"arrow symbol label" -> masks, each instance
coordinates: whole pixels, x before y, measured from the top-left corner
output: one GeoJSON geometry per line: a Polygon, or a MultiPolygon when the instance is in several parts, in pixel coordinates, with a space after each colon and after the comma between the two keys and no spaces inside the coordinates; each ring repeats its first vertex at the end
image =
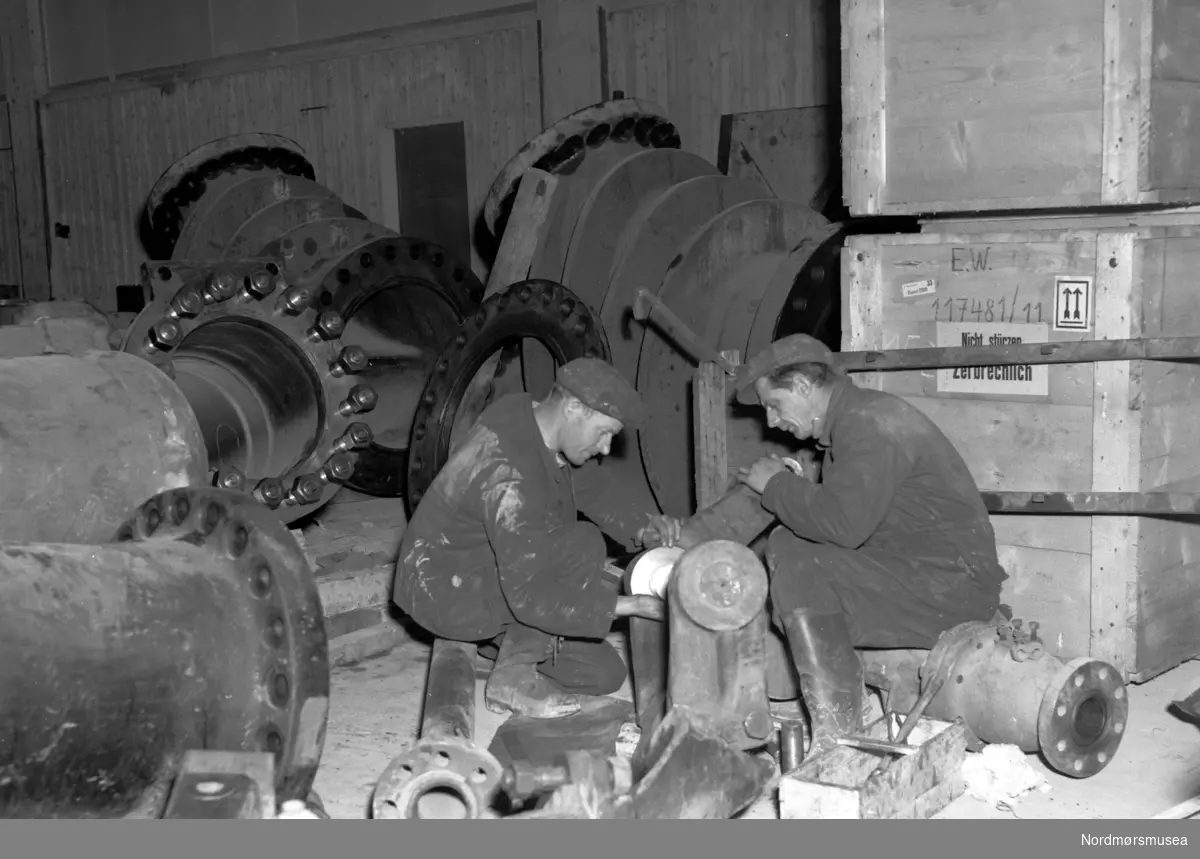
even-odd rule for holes
{"type": "Polygon", "coordinates": [[[1091,310],[1090,306],[1093,289],[1094,279],[1089,277],[1060,276],[1056,279],[1054,330],[1084,331],[1090,329],[1091,310]]]}

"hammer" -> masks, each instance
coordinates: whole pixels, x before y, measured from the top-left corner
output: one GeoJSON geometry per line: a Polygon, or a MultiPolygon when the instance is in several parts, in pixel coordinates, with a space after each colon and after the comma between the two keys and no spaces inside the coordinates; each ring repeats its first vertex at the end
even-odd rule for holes
{"type": "Polygon", "coordinates": [[[675,314],[657,297],[642,287],[636,295],[632,309],[634,318],[641,322],[645,322],[653,311],[657,311],[662,320],[661,326],[666,333],[691,352],[692,356],[717,364],[730,376],[736,376],[737,369],[713,347],[703,341],[675,314]]]}

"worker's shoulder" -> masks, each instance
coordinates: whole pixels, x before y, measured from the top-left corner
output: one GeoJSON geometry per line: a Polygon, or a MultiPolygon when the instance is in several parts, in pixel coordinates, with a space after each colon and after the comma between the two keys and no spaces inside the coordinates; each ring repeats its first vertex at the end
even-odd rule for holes
{"type": "Polygon", "coordinates": [[[477,422],[502,435],[509,429],[521,427],[531,421],[533,401],[529,394],[521,392],[501,396],[489,404],[481,413],[477,422]]]}
{"type": "Polygon", "coordinates": [[[852,387],[846,403],[846,412],[855,426],[888,434],[898,441],[932,435],[942,435],[936,425],[925,413],[902,397],[891,393],[874,389],[852,387]]]}

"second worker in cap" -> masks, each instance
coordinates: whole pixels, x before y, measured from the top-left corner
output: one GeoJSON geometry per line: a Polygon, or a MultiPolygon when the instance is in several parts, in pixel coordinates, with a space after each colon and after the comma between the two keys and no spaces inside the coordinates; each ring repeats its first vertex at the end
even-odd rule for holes
{"type": "Polygon", "coordinates": [[[608,502],[613,487],[593,459],[608,454],[614,436],[643,422],[646,409],[634,388],[609,363],[584,357],[562,366],[550,395],[536,403],[527,393],[504,396],[487,407],[423,496],[404,534],[392,597],[397,605],[426,630],[441,638],[480,643],[480,652],[496,658],[484,692],[490,710],[545,718],[567,715],[580,709],[580,695],[605,695],[620,689],[627,675],[623,659],[604,639],[617,616],[659,617],[662,602],[654,597],[618,596],[618,581],[603,572],[608,553],[602,530],[632,551],[654,533],[668,546],[677,539],[681,523],[652,511],[608,502]]]}

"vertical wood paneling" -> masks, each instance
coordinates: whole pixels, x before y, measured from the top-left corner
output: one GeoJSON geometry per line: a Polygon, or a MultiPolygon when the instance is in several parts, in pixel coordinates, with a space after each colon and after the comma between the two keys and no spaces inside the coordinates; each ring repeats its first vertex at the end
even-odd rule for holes
{"type": "Polygon", "coordinates": [[[609,12],[606,20],[609,84],[612,90],[624,90],[628,96],[646,98],[662,106],[681,132],[684,148],[716,162],[722,114],[823,105],[829,101],[831,54],[838,47],[827,43],[829,4],[822,0],[668,0],[609,12]]]}
{"type": "MultiPolygon", "coordinates": [[[[161,88],[150,87],[48,102],[45,106],[46,168],[51,221],[70,227],[69,239],[52,239],[56,297],[86,298],[107,311],[115,308],[115,285],[136,282],[144,254],[137,234],[143,199],[161,173],[186,152],[217,137],[244,132],[273,132],[293,138],[305,148],[320,181],[374,219],[383,219],[379,140],[385,129],[447,121],[463,121],[466,128],[471,209],[477,212],[496,173],[540,127],[536,28],[531,18],[518,26],[424,44],[193,80],[161,88]]],[[[472,267],[485,274],[477,256],[472,267]]]]}
{"type": "Polygon", "coordinates": [[[0,285],[21,285],[20,237],[17,220],[16,197],[11,149],[0,149],[0,285]]]}

